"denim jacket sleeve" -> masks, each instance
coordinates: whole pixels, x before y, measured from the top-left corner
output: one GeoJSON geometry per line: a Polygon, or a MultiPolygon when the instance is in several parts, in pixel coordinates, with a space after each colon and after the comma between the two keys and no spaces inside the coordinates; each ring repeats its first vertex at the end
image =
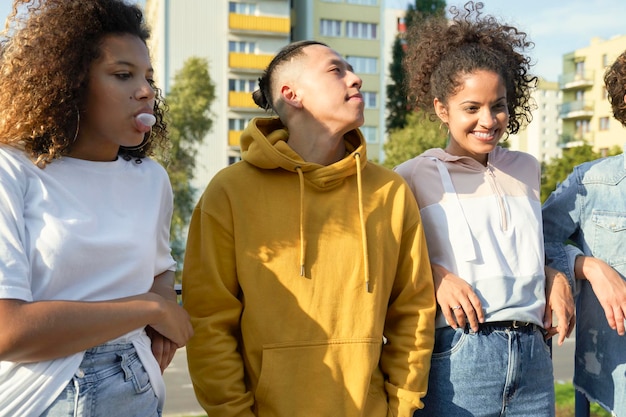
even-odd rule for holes
{"type": "Polygon", "coordinates": [[[579,247],[572,245],[576,243],[576,236],[579,232],[581,224],[581,215],[583,204],[584,194],[580,192],[582,171],[578,166],[557,188],[544,203],[542,210],[546,264],[566,274],[574,294],[578,292],[574,272],[575,257],[584,254],[579,247]]]}

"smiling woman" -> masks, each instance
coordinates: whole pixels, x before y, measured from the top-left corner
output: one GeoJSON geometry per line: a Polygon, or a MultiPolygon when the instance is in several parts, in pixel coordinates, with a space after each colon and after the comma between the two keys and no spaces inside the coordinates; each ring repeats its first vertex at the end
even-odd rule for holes
{"type": "Polygon", "coordinates": [[[515,133],[528,120],[532,109],[530,95],[537,79],[529,73],[530,59],[526,52],[532,45],[525,32],[482,13],[483,3],[467,2],[463,8],[451,8],[452,22],[434,16],[408,31],[405,65],[410,94],[415,106],[447,127],[449,144],[443,149],[431,149],[395,168],[411,186],[420,208],[432,266],[437,304],[436,333],[424,409],[417,411],[415,416],[498,415],[504,406],[511,414],[554,417],[554,399],[552,363],[545,339],[559,331],[561,343],[573,327],[573,300],[564,274],[544,274],[544,265],[539,194],[539,163],[531,155],[505,149],[497,144],[509,133],[515,133]],[[551,325],[553,309],[559,320],[559,328],[551,325]],[[486,357],[490,364],[488,368],[482,366],[486,357]]]}

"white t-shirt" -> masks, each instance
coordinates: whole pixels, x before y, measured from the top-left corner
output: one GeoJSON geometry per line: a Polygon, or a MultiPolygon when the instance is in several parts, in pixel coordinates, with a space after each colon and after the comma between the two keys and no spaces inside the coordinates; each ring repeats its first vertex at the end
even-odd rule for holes
{"type": "MultiPolygon", "coordinates": [[[[144,157],[139,164],[134,158],[129,161],[120,158],[111,162],[96,162],[64,157],[54,161],[42,169],[34,165],[23,152],[0,144],[0,298],[20,299],[25,301],[58,300],[101,301],[145,293],[151,288],[155,276],[167,270],[175,270],[175,262],[171,255],[169,243],[169,231],[173,205],[171,186],[166,172],[158,163],[144,157]]],[[[40,415],[62,390],[77,370],[83,356],[81,352],[64,358],[27,364],[0,361],[0,416],[40,415]]],[[[119,338],[134,343],[160,400],[164,400],[164,385],[158,364],[150,351],[150,342],[142,328],[119,338]]]]}

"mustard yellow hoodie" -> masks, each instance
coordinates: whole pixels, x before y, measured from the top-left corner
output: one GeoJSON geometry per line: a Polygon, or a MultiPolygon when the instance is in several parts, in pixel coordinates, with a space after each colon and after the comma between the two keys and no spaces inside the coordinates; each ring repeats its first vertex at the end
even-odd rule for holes
{"type": "Polygon", "coordinates": [[[195,334],[187,346],[188,365],[197,398],[210,417],[260,416],[297,417],[411,416],[414,409],[423,407],[420,399],[425,395],[434,335],[435,300],[429,260],[416,201],[403,179],[396,173],[366,161],[364,140],[357,130],[346,135],[347,157],[329,166],[305,162],[287,145],[288,133],[277,118],[255,118],[241,135],[242,161],[219,172],[209,184],[196,207],[191,220],[183,272],[183,304],[191,316],[195,334]]]}

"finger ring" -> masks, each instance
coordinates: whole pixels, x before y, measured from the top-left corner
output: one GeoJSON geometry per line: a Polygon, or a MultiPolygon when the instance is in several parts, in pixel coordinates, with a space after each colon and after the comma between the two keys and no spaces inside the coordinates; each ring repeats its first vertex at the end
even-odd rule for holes
{"type": "Polygon", "coordinates": [[[456,310],[461,308],[463,306],[459,305],[458,305],[451,307],[452,310],[456,310]]]}

